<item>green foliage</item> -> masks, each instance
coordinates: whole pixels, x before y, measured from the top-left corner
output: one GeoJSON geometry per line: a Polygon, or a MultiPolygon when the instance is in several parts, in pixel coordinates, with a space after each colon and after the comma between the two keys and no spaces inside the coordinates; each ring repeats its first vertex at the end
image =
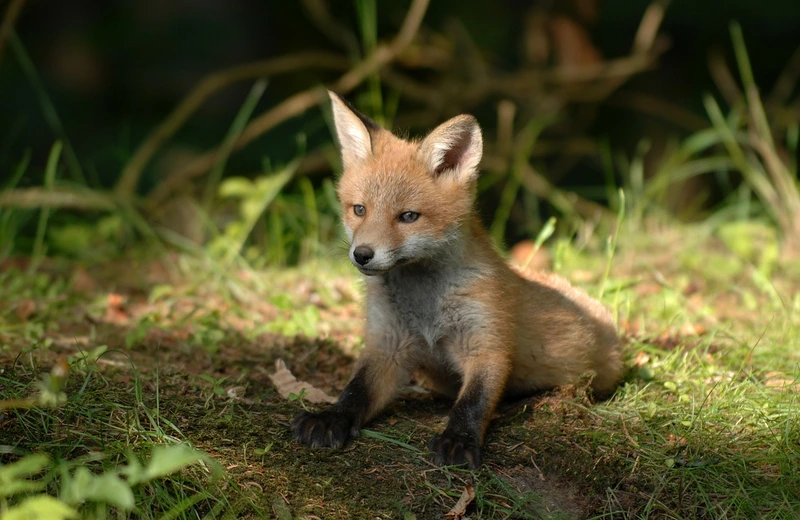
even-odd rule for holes
{"type": "Polygon", "coordinates": [[[231,126],[222,144],[214,166],[209,175],[209,179],[206,185],[204,200],[204,207],[206,212],[210,211],[211,205],[223,174],[229,156],[233,149],[235,142],[240,136],[252,114],[255,107],[265,91],[267,84],[266,80],[262,79],[254,83],[251,90],[233,121],[231,126]]]}
{"type": "Polygon", "coordinates": [[[103,503],[124,511],[130,511],[135,505],[133,492],[130,485],[135,483],[130,478],[128,484],[115,473],[108,472],[98,475],[94,474],[87,467],[78,467],[70,477],[63,483],[59,499],[68,504],[81,504],[85,502],[103,503]]]}
{"type": "Polygon", "coordinates": [[[22,493],[27,493],[43,490],[47,482],[41,481],[32,481],[27,479],[44,471],[51,463],[49,457],[43,454],[36,454],[24,458],[14,463],[6,465],[0,465],[0,497],[6,499],[22,493]]]}
{"type": "Polygon", "coordinates": [[[220,342],[224,339],[225,333],[221,326],[220,319],[220,315],[217,311],[213,311],[207,315],[202,316],[193,321],[192,331],[190,336],[190,340],[193,345],[201,348],[209,352],[214,353],[218,351],[220,342]]]}
{"type": "Polygon", "coordinates": [[[73,258],[89,260],[97,260],[104,257],[114,257],[118,256],[125,241],[126,231],[126,225],[122,216],[117,213],[101,217],[95,222],[76,221],[50,225],[47,232],[48,243],[54,251],[66,256],[73,258]]]}
{"type": "Polygon", "coordinates": [[[177,444],[175,445],[158,445],[153,448],[149,461],[143,466],[136,457],[130,456],[128,466],[121,469],[121,474],[128,476],[128,482],[132,485],[142,484],[169,475],[193,464],[209,460],[205,455],[185,444],[177,444]]]}
{"type": "MultiPolygon", "coordinates": [[[[46,229],[50,211],[50,207],[43,207],[40,212],[32,255],[32,269],[40,262],[44,253],[44,241],[46,229]]],[[[59,141],[55,142],[52,148],[49,156],[45,173],[45,181],[44,183],[45,189],[49,190],[53,188],[57,171],[57,167],[63,144],[59,141]]]]}
{"type": "Polygon", "coordinates": [[[780,252],[780,243],[777,231],[774,227],[754,220],[748,221],[735,221],[722,224],[717,230],[718,236],[732,253],[742,261],[755,265],[762,274],[769,276],[777,266],[780,252]]]}
{"type": "Polygon", "coordinates": [[[96,473],[79,462],[55,462],[43,454],[28,455],[13,463],[5,465],[0,464],[0,520],[37,518],[48,519],[104,516],[113,511],[132,514],[137,506],[137,495],[141,494],[146,484],[172,475],[198,463],[209,463],[209,459],[203,454],[185,444],[156,445],[147,461],[143,465],[136,455],[128,454],[128,464],[96,473]],[[53,489],[52,494],[36,494],[46,489],[53,489]],[[44,476],[34,480],[29,478],[46,471],[44,476]]]}
{"type": "Polygon", "coordinates": [[[27,498],[18,505],[10,508],[4,512],[0,512],[0,520],[64,520],[78,518],[78,512],[74,509],[63,502],[48,495],[39,495],[27,498]]]}
{"type": "Polygon", "coordinates": [[[211,384],[212,386],[211,390],[208,395],[205,401],[205,407],[208,408],[215,396],[222,397],[226,395],[226,391],[222,385],[227,379],[227,377],[218,378],[214,378],[206,374],[199,374],[198,378],[211,384]]]}
{"type": "Polygon", "coordinates": [[[786,149],[797,151],[798,121],[794,121],[782,127],[769,121],[754,78],[741,27],[738,23],[731,23],[731,32],[733,45],[745,95],[744,103],[733,106],[727,116],[712,95],[704,95],[704,103],[717,139],[723,144],[732,162],[745,179],[746,185],[760,200],[764,210],[773,220],[783,235],[783,244],[789,256],[800,254],[800,185],[796,160],[785,162],[786,149]],[[779,139],[773,137],[773,124],[778,133],[779,139]]]}
{"type": "Polygon", "coordinates": [[[260,332],[272,332],[291,337],[301,334],[307,337],[314,337],[317,333],[317,325],[321,318],[318,308],[313,305],[308,305],[301,310],[293,311],[288,319],[280,319],[266,324],[257,330],[260,332]]]}
{"type": "Polygon", "coordinates": [[[502,245],[512,208],[518,196],[522,183],[523,171],[529,167],[529,161],[535,146],[541,134],[552,122],[549,118],[533,118],[520,133],[514,146],[513,156],[502,192],[489,231],[491,236],[496,244],[502,245]]]}
{"type": "Polygon", "coordinates": [[[598,298],[602,300],[611,271],[612,264],[617,247],[619,239],[620,232],[625,215],[625,192],[620,188],[618,195],[619,200],[616,227],[614,234],[606,239],[606,252],[607,260],[606,267],[599,292],[598,298]]]}
{"type": "MultiPolygon", "coordinates": [[[[15,248],[17,229],[20,224],[21,219],[19,213],[9,209],[3,209],[0,213],[0,261],[8,257],[15,248]]],[[[26,150],[24,155],[21,160],[17,163],[13,173],[6,184],[2,189],[12,189],[19,183],[29,166],[31,157],[30,150],[26,150]]]]}
{"type": "Polygon", "coordinates": [[[299,393],[296,394],[292,392],[289,393],[288,398],[289,402],[296,402],[300,404],[304,410],[308,409],[304,401],[308,394],[307,388],[301,388],[299,393]]]}
{"type": "MultiPolygon", "coordinates": [[[[219,193],[220,197],[238,200],[239,218],[226,226],[221,235],[209,244],[209,252],[213,255],[219,256],[223,261],[230,262],[240,253],[252,231],[261,216],[275,199],[286,184],[293,178],[299,162],[295,161],[276,173],[267,174],[254,180],[237,177],[228,178],[220,184],[219,193]]],[[[271,237],[270,246],[283,238],[281,236],[271,237]]]]}
{"type": "Polygon", "coordinates": [[[150,330],[156,329],[159,327],[157,318],[158,317],[152,314],[147,314],[138,320],[133,327],[128,330],[125,336],[125,343],[128,348],[143,341],[147,336],[150,330]]]}

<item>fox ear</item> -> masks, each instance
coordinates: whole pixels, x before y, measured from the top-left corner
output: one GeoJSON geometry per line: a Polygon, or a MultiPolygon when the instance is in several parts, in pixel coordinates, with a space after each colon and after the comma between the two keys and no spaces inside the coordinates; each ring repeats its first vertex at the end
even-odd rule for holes
{"type": "Polygon", "coordinates": [[[449,171],[453,173],[459,181],[465,182],[474,180],[478,174],[478,168],[482,155],[483,150],[481,130],[475,118],[470,115],[459,115],[447,121],[436,128],[423,140],[417,152],[419,156],[436,176],[449,171]]]}
{"type": "Polygon", "coordinates": [[[372,154],[372,138],[374,133],[380,129],[379,125],[353,108],[345,100],[335,93],[328,91],[332,107],[336,132],[342,158],[343,166],[346,168],[364,160],[372,154]]]}

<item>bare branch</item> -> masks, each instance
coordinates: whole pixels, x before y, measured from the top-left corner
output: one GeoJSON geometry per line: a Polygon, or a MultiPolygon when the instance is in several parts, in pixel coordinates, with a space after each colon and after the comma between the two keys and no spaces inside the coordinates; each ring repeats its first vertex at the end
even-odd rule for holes
{"type": "Polygon", "coordinates": [[[303,6],[308,14],[310,19],[322,33],[332,42],[346,50],[352,56],[357,55],[358,51],[358,41],[355,35],[334,18],[329,9],[327,0],[300,0],[303,6]]]}
{"type": "MultiPolygon", "coordinates": [[[[376,71],[387,65],[410,44],[419,29],[430,0],[414,0],[397,35],[390,44],[378,46],[371,55],[343,75],[331,87],[342,94],[351,91],[376,71]]],[[[292,96],[251,121],[244,130],[234,146],[233,150],[239,150],[266,132],[283,122],[299,115],[317,104],[324,98],[320,87],[315,86],[292,96]]],[[[203,154],[182,169],[169,175],[176,178],[175,184],[179,185],[187,179],[203,174],[213,167],[218,149],[214,149],[203,154]]],[[[148,201],[148,207],[158,207],[166,193],[161,191],[158,197],[151,197],[148,201]]]]}
{"type": "Polygon", "coordinates": [[[307,68],[325,68],[342,69],[348,66],[347,60],[336,54],[313,52],[287,56],[269,60],[244,64],[211,74],[205,77],[146,139],[137,149],[124,169],[115,189],[117,196],[128,198],[134,193],[143,169],[163,143],[167,141],[211,95],[231,84],[244,80],[285,73],[307,68]]]}
{"type": "MultiPolygon", "coordinates": [[[[584,218],[590,219],[599,218],[608,219],[614,217],[613,213],[606,207],[581,197],[574,193],[560,190],[549,181],[530,164],[524,164],[519,172],[521,184],[526,190],[540,198],[548,201],[562,213],[566,215],[577,214],[584,218]]],[[[492,171],[506,171],[508,167],[508,159],[499,156],[485,155],[482,162],[482,167],[492,171]]]]}
{"type": "Polygon", "coordinates": [[[1,63],[6,41],[10,36],[17,19],[22,11],[26,0],[12,0],[8,5],[6,12],[1,25],[0,26],[0,61],[1,63]]]}
{"type": "Polygon", "coordinates": [[[648,53],[653,47],[670,0],[658,0],[649,5],[643,16],[635,37],[632,52],[634,54],[648,53]]]}
{"type": "Polygon", "coordinates": [[[97,191],[72,189],[60,187],[49,189],[36,187],[24,189],[15,189],[0,191],[0,207],[10,207],[24,209],[53,208],[68,208],[82,210],[98,210],[107,211],[115,209],[116,205],[110,196],[97,191]]]}

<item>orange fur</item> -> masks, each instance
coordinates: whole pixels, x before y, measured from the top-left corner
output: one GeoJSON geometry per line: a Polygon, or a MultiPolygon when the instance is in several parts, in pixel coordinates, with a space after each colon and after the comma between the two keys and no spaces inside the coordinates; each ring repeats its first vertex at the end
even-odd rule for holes
{"type": "Polygon", "coordinates": [[[438,390],[457,398],[446,430],[434,440],[432,447],[437,462],[480,464],[479,448],[497,402],[504,395],[521,395],[574,382],[585,372],[595,372],[592,387],[601,397],[612,393],[622,374],[618,337],[610,314],[601,304],[560,277],[535,272],[520,276],[499,257],[474,211],[475,187],[482,150],[481,130],[472,116],[462,115],[445,122],[420,141],[405,141],[382,129],[331,94],[336,128],[345,168],[337,190],[343,209],[343,224],[351,243],[350,260],[367,278],[365,347],[352,382],[329,414],[299,415],[294,427],[299,440],[312,445],[338,445],[336,412],[363,424],[388,404],[413,371],[422,371],[438,390]]]}

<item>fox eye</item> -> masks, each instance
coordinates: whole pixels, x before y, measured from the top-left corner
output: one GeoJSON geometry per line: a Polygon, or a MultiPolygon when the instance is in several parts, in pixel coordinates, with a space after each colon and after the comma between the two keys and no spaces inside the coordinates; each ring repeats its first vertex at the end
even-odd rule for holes
{"type": "Polygon", "coordinates": [[[362,205],[353,205],[353,211],[355,215],[361,217],[365,215],[366,208],[362,205]]]}
{"type": "Polygon", "coordinates": [[[400,214],[399,220],[404,223],[412,223],[417,220],[420,215],[419,213],[411,211],[407,211],[400,214]]]}

